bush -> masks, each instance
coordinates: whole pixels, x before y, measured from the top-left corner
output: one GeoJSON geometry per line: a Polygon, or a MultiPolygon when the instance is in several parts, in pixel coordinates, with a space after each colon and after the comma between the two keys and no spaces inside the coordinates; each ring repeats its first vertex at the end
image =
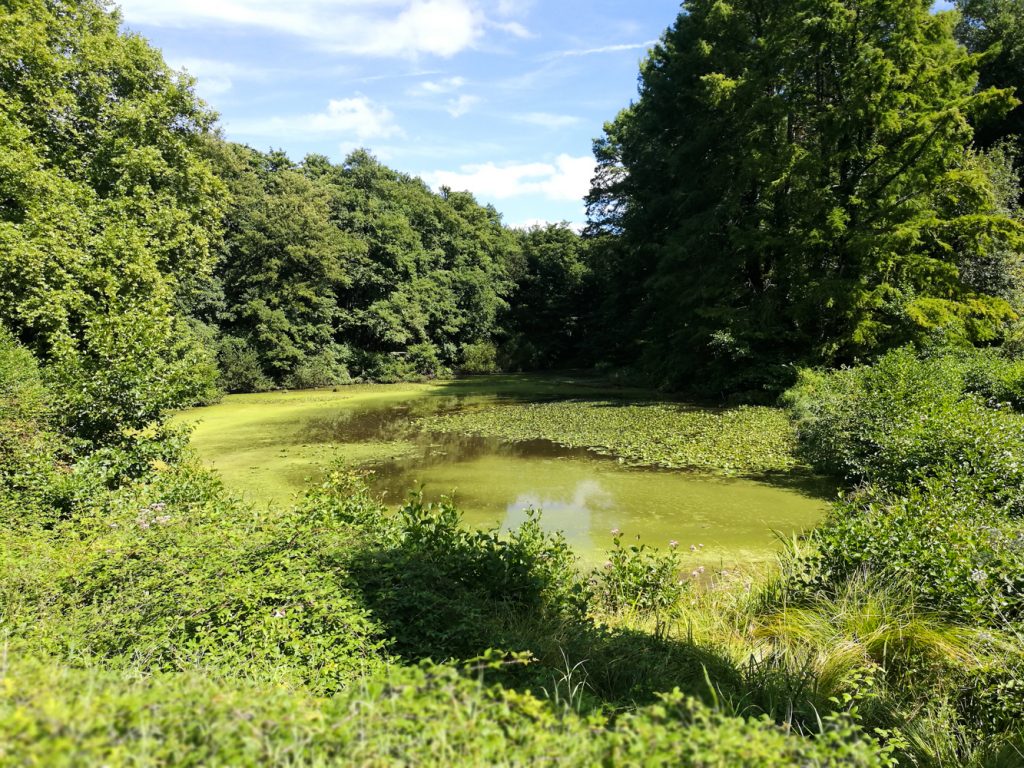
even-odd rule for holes
{"type": "Polygon", "coordinates": [[[217,360],[219,371],[218,384],[227,392],[261,392],[273,389],[274,383],[263,371],[258,353],[245,339],[225,335],[218,344],[217,360]]]}
{"type": "Polygon", "coordinates": [[[482,341],[465,345],[462,350],[462,362],[461,371],[468,374],[490,374],[498,371],[497,356],[497,350],[494,344],[488,341],[482,341]]]}
{"type": "Polygon", "coordinates": [[[347,348],[337,345],[332,345],[322,350],[319,354],[305,358],[285,380],[285,385],[290,388],[297,389],[312,389],[342,385],[350,383],[351,379],[347,365],[349,354],[347,348]]]}
{"type": "MultiPolygon", "coordinates": [[[[74,517],[48,537],[7,537],[0,547],[0,608],[12,640],[37,652],[88,657],[110,663],[132,660],[146,670],[231,669],[253,678],[306,686],[316,692],[332,692],[387,658],[384,635],[360,603],[339,558],[359,540],[360,532],[347,523],[297,511],[256,513],[227,498],[210,473],[187,465],[154,468],[145,480],[105,493],[98,491],[82,502],[74,517]]],[[[367,496],[355,494],[357,504],[371,504],[367,496]]]]}
{"type": "Polygon", "coordinates": [[[59,481],[57,458],[58,439],[50,428],[51,414],[48,395],[35,359],[0,326],[0,525],[19,526],[53,521],[51,490],[59,481]]]}
{"type": "Polygon", "coordinates": [[[1024,622],[1024,527],[970,489],[959,488],[955,480],[929,480],[923,487],[911,489],[904,496],[870,489],[835,505],[827,521],[810,535],[814,547],[802,563],[798,579],[806,587],[825,589],[868,572],[880,579],[904,584],[920,605],[957,620],[997,627],[1024,622]]]}
{"type": "Polygon", "coordinates": [[[146,428],[168,410],[210,400],[215,391],[216,368],[203,346],[198,343],[186,323],[129,302],[126,306],[108,308],[108,314],[94,316],[86,323],[81,340],[61,335],[54,344],[54,359],[43,371],[53,397],[54,412],[64,433],[94,446],[116,444],[132,431],[146,428]]]}
{"type": "Polygon", "coordinates": [[[526,620],[540,624],[583,618],[585,606],[572,552],[562,535],[545,535],[535,514],[505,537],[496,532],[466,530],[457,509],[448,501],[426,506],[417,494],[400,509],[376,544],[356,552],[350,567],[367,604],[394,639],[394,649],[408,659],[471,658],[492,647],[507,648],[516,645],[507,628],[526,620]]]}
{"type": "Polygon", "coordinates": [[[983,391],[1007,393],[1013,366],[1005,366],[1006,376],[982,378],[980,371],[986,369],[977,358],[966,360],[959,354],[936,354],[922,357],[908,348],[889,353],[873,365],[827,373],[802,372],[797,386],[785,395],[797,425],[801,455],[818,470],[841,476],[851,482],[868,481],[892,490],[906,489],[932,477],[955,477],[958,483],[970,484],[1015,514],[1024,512],[1024,418],[1005,407],[990,407],[990,397],[979,393],[983,391]]]}
{"type": "Polygon", "coordinates": [[[681,575],[681,561],[675,541],[671,543],[668,552],[660,553],[642,544],[625,547],[622,543],[622,533],[616,529],[613,533],[613,546],[604,565],[593,571],[590,581],[597,603],[602,609],[611,613],[632,613],[642,618],[653,617],[660,631],[677,606],[688,585],[681,575]]]}
{"type": "Polygon", "coordinates": [[[295,765],[518,765],[552,763],[571,765],[668,764],[696,768],[712,766],[883,766],[887,758],[847,720],[825,719],[825,734],[812,739],[789,734],[769,721],[729,717],[675,693],[664,696],[661,703],[622,718],[613,726],[554,710],[533,695],[488,686],[450,667],[431,665],[376,673],[330,698],[315,698],[305,691],[260,685],[235,678],[189,674],[136,676],[95,669],[70,669],[53,662],[16,660],[0,669],[0,763],[16,765],[295,765]]]}

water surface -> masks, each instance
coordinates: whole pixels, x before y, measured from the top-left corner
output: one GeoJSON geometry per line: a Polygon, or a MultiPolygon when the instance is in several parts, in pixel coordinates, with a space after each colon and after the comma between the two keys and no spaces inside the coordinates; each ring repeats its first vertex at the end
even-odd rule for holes
{"type": "Polygon", "coordinates": [[[503,397],[531,399],[558,397],[558,389],[503,392],[492,383],[485,388],[418,385],[343,388],[339,391],[231,396],[219,405],[190,412],[182,417],[198,423],[192,440],[203,458],[219,470],[228,487],[258,502],[285,502],[336,460],[371,469],[368,484],[390,504],[399,505],[411,490],[420,488],[428,500],[453,496],[470,526],[511,528],[523,522],[529,509],[542,509],[545,528],[562,531],[586,562],[601,561],[616,528],[628,538],[661,546],[677,540],[685,552],[695,546],[695,561],[729,564],[762,560],[778,549],[778,535],[789,535],[814,525],[822,515],[831,489],[820,481],[798,475],[767,478],[728,478],[689,472],[630,467],[582,449],[563,448],[547,441],[511,443],[476,436],[424,434],[413,426],[420,416],[486,406],[503,397]]]}

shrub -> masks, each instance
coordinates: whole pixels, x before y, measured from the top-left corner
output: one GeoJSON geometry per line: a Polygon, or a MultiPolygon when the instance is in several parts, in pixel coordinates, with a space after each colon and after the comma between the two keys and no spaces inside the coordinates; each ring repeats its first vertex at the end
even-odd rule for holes
{"type": "Polygon", "coordinates": [[[686,767],[885,766],[888,759],[847,720],[828,718],[822,736],[807,739],[788,733],[769,721],[729,717],[676,693],[665,695],[661,703],[622,718],[613,726],[556,711],[532,695],[488,686],[450,667],[431,665],[376,673],[330,698],[315,698],[304,691],[255,684],[235,678],[190,674],[134,676],[96,669],[69,669],[53,662],[16,660],[0,669],[0,761],[5,764],[76,765],[332,765],[517,765],[555,763],[570,765],[669,764],[686,767]]]}
{"type": "Polygon", "coordinates": [[[53,397],[54,413],[64,433],[96,446],[117,443],[130,431],[146,428],[168,410],[207,400],[213,395],[216,372],[214,363],[192,336],[188,325],[158,312],[152,313],[145,307],[129,303],[124,307],[110,308],[110,313],[89,318],[79,341],[63,335],[54,343],[54,361],[43,370],[53,397]]]}
{"type": "Polygon", "coordinates": [[[1002,628],[1007,622],[1024,623],[1024,527],[970,489],[959,488],[955,480],[929,480],[923,487],[910,489],[902,496],[871,489],[835,505],[827,521],[810,535],[814,546],[802,561],[797,579],[807,588],[826,589],[868,571],[883,580],[902,583],[921,606],[960,620],[1002,628]]]}
{"type": "Polygon", "coordinates": [[[217,360],[219,371],[219,385],[228,392],[257,392],[268,391],[274,387],[274,383],[263,371],[258,353],[245,339],[225,335],[219,342],[217,354],[217,360]]]}
{"type": "Polygon", "coordinates": [[[642,618],[654,617],[660,634],[667,619],[677,607],[688,584],[681,576],[681,562],[676,542],[671,542],[668,552],[658,552],[641,543],[623,547],[621,532],[616,529],[613,533],[613,545],[603,566],[593,571],[590,580],[597,603],[602,609],[611,613],[633,613],[642,618]]]}
{"type": "Polygon", "coordinates": [[[290,388],[299,389],[311,389],[336,386],[351,383],[351,378],[347,365],[349,354],[347,348],[337,345],[331,345],[324,349],[318,354],[305,358],[285,380],[285,385],[290,388]]]}
{"type": "Polygon", "coordinates": [[[380,628],[362,606],[339,559],[359,538],[359,530],[343,522],[294,511],[256,513],[227,498],[212,475],[186,464],[154,469],[148,478],[107,493],[95,492],[52,536],[11,539],[0,550],[0,609],[13,640],[35,650],[65,656],[84,655],[109,662],[133,660],[145,669],[172,671],[198,667],[232,669],[257,679],[272,679],[322,692],[332,692],[388,657],[380,628]]]}
{"type": "Polygon", "coordinates": [[[464,345],[462,352],[462,362],[461,369],[464,373],[473,374],[490,374],[498,371],[497,356],[497,350],[494,344],[488,341],[482,341],[464,345]]]}
{"type": "Polygon", "coordinates": [[[367,605],[384,624],[397,652],[408,658],[470,658],[492,647],[509,648],[516,642],[506,629],[528,618],[531,622],[548,623],[564,618],[582,618],[584,607],[573,554],[562,536],[544,534],[535,515],[505,537],[494,531],[466,530],[457,509],[448,501],[426,506],[419,495],[410,498],[375,545],[355,551],[350,568],[367,605]]]}
{"type": "Polygon", "coordinates": [[[1006,408],[990,407],[985,398],[968,388],[985,389],[978,376],[976,360],[969,366],[955,354],[939,354],[922,357],[908,348],[889,353],[873,365],[827,373],[803,372],[796,387],[785,396],[796,421],[801,455],[817,469],[841,476],[851,482],[868,481],[895,490],[911,487],[930,477],[947,476],[972,485],[1015,513],[1024,512],[1024,418],[1006,408]]]}

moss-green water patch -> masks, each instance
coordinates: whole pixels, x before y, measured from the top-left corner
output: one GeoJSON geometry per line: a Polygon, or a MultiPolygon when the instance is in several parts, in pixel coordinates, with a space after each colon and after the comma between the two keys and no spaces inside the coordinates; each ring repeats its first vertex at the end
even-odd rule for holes
{"type": "MultiPolygon", "coordinates": [[[[285,503],[322,475],[324,468],[340,461],[359,467],[407,456],[415,452],[414,444],[398,435],[359,435],[360,439],[335,439],[336,434],[354,419],[367,414],[387,412],[402,403],[438,391],[435,385],[407,384],[403,385],[357,385],[334,390],[317,390],[229,396],[216,405],[181,413],[176,418],[178,422],[193,425],[192,444],[206,464],[216,469],[230,490],[258,503],[285,503]],[[332,426],[329,432],[320,435],[325,424],[332,426]]],[[[357,432],[362,425],[352,426],[357,432]]]]}
{"type": "Polygon", "coordinates": [[[680,405],[663,403],[627,404],[575,400],[571,402],[499,405],[420,419],[422,429],[435,432],[475,434],[512,441],[549,440],[568,447],[586,447],[600,454],[618,457],[631,464],[683,469],[696,469],[738,474],[752,474],[792,470],[797,463],[794,457],[795,432],[786,414],[779,409],[764,407],[743,407],[720,411],[700,410],[680,405]]]}
{"type": "Polygon", "coordinates": [[[256,502],[287,502],[323,476],[323,469],[337,462],[375,470],[367,482],[391,504],[401,503],[411,489],[423,486],[428,501],[454,493],[469,526],[515,528],[530,508],[543,509],[545,528],[562,531],[586,562],[600,561],[615,529],[660,547],[675,539],[685,546],[705,544],[694,557],[708,564],[764,561],[779,548],[773,531],[789,534],[805,530],[821,518],[829,491],[798,473],[780,471],[795,466],[788,450],[793,434],[783,412],[766,407],[709,412],[669,402],[614,400],[617,392],[600,384],[566,377],[504,376],[417,385],[359,386],[320,391],[231,396],[217,405],[180,416],[197,423],[192,441],[204,461],[218,470],[229,489],[256,502]],[[717,476],[678,468],[713,470],[717,476]]]}

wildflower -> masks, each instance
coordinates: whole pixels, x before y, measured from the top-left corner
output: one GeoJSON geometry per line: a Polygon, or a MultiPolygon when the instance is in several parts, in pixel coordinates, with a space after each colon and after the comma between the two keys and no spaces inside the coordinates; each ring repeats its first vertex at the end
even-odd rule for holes
{"type": "Polygon", "coordinates": [[[273,618],[283,618],[286,616],[286,612],[284,608],[280,608],[276,610],[272,613],[273,618]]]}
{"type": "Polygon", "coordinates": [[[694,570],[691,574],[691,578],[695,579],[698,578],[699,574],[700,573],[696,570],[694,570]]]}
{"type": "Polygon", "coordinates": [[[692,552],[696,552],[697,551],[697,547],[695,545],[691,545],[690,547],[690,551],[692,552]]]}
{"type": "Polygon", "coordinates": [[[153,511],[158,511],[156,512],[163,511],[166,507],[166,503],[153,503],[150,507],[153,511]]]}
{"type": "Polygon", "coordinates": [[[611,561],[606,561],[603,567],[606,569],[611,569],[613,564],[612,565],[611,561]]]}
{"type": "Polygon", "coordinates": [[[678,546],[678,541],[674,540],[670,540],[669,544],[669,548],[672,549],[676,549],[678,546]]]}
{"type": "Polygon", "coordinates": [[[973,582],[978,583],[985,581],[987,579],[987,575],[984,571],[979,569],[975,569],[971,574],[970,578],[973,582]]]}
{"type": "Polygon", "coordinates": [[[698,548],[701,549],[705,548],[704,547],[704,544],[698,544],[698,548]]]}
{"type": "Polygon", "coordinates": [[[617,528],[613,528],[610,533],[614,536],[618,536],[621,535],[621,531],[617,528]]]}
{"type": "Polygon", "coordinates": [[[701,566],[697,569],[698,573],[703,574],[705,571],[705,567],[703,566],[701,566]]]}

